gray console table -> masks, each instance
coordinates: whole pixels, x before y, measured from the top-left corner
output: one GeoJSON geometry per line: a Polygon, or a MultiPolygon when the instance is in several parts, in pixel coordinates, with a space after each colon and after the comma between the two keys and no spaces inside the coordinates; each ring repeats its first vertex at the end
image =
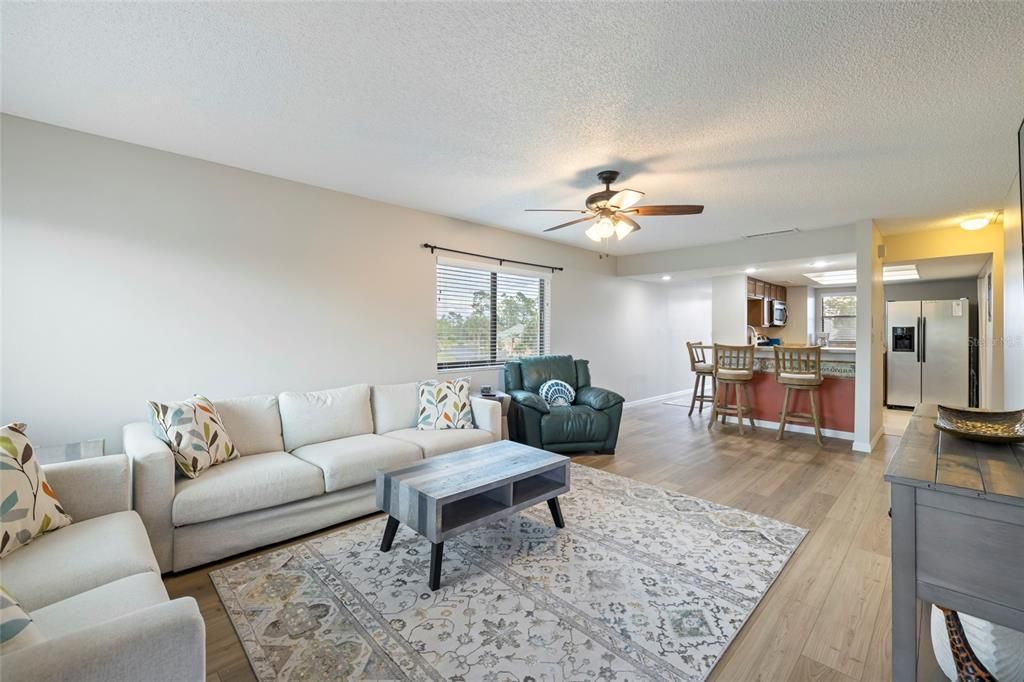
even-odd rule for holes
{"type": "Polygon", "coordinates": [[[569,458],[511,441],[499,441],[473,448],[435,457],[410,465],[401,465],[376,472],[376,499],[378,508],[389,514],[381,545],[381,552],[390,551],[399,523],[403,523],[431,542],[430,589],[439,589],[443,546],[445,540],[542,502],[547,502],[556,527],[565,527],[557,496],[570,490],[569,458]]]}
{"type": "Polygon", "coordinates": [[[1016,630],[1024,630],[1024,582],[1021,571],[1024,566],[1024,446],[992,445],[972,442],[935,430],[936,406],[929,404],[918,406],[884,476],[891,486],[893,650],[893,681],[912,682],[917,679],[918,647],[918,600],[969,614],[1016,630]]]}

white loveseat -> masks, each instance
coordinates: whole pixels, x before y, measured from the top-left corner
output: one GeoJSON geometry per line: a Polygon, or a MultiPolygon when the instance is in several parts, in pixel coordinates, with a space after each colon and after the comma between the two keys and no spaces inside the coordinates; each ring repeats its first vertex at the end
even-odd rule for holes
{"type": "Polygon", "coordinates": [[[134,506],[145,524],[161,571],[180,571],[261,546],[277,542],[377,511],[375,497],[375,470],[502,439],[500,404],[491,400],[471,399],[475,428],[428,431],[416,430],[418,410],[417,383],[369,387],[365,384],[308,393],[286,393],[213,401],[228,433],[242,457],[206,470],[197,479],[188,479],[177,472],[172,453],[147,422],[129,424],[124,427],[124,447],[134,464],[134,506]]]}
{"type": "Polygon", "coordinates": [[[196,602],[192,597],[169,600],[144,527],[138,515],[131,510],[131,472],[126,455],[111,456],[45,466],[47,481],[72,519],[72,525],[44,534],[0,560],[0,581],[30,615],[45,641],[0,655],[0,677],[6,682],[38,682],[74,680],[78,682],[163,681],[202,682],[205,678],[205,627],[196,602]]]}

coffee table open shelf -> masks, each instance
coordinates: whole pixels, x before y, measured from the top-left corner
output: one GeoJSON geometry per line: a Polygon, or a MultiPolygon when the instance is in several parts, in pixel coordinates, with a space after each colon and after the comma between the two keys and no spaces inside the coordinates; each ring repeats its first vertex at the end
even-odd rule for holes
{"type": "Polygon", "coordinates": [[[382,551],[389,551],[399,523],[404,523],[432,543],[430,586],[435,590],[439,588],[441,559],[445,540],[547,500],[555,525],[565,527],[557,496],[569,492],[569,458],[509,441],[493,443],[377,472],[377,505],[389,515],[381,546],[382,551]]]}

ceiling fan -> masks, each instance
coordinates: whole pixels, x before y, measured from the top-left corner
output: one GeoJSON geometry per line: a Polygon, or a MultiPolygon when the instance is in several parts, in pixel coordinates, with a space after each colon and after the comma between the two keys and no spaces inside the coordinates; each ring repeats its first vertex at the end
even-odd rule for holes
{"type": "Polygon", "coordinates": [[[597,174],[599,181],[605,185],[605,190],[589,195],[586,200],[586,209],[525,209],[531,212],[570,212],[586,214],[584,217],[554,226],[543,231],[549,232],[573,225],[596,220],[596,223],[588,228],[585,235],[597,243],[616,234],[619,240],[640,229],[640,225],[630,216],[693,215],[703,213],[704,205],[660,205],[634,206],[646,195],[642,192],[630,189],[612,190],[609,185],[616,181],[620,173],[614,170],[604,170],[597,174]]]}

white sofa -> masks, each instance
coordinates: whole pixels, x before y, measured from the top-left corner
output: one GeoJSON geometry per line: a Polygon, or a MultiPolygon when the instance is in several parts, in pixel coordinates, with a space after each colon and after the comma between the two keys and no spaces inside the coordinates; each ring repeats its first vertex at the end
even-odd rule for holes
{"type": "Polygon", "coordinates": [[[286,393],[213,401],[226,429],[241,457],[208,469],[194,480],[177,473],[172,453],[147,421],[124,426],[124,447],[134,464],[134,506],[145,524],[161,571],[180,571],[375,512],[375,470],[502,439],[499,402],[471,399],[475,428],[428,431],[416,430],[418,410],[417,383],[370,387],[365,384],[308,393],[286,393]]]}
{"type": "Polygon", "coordinates": [[[196,602],[192,597],[169,600],[143,524],[131,507],[131,472],[125,454],[44,466],[47,480],[74,523],[38,538],[0,560],[0,581],[31,616],[45,641],[0,656],[0,676],[5,682],[92,681],[202,682],[205,678],[205,627],[196,602]]]}

